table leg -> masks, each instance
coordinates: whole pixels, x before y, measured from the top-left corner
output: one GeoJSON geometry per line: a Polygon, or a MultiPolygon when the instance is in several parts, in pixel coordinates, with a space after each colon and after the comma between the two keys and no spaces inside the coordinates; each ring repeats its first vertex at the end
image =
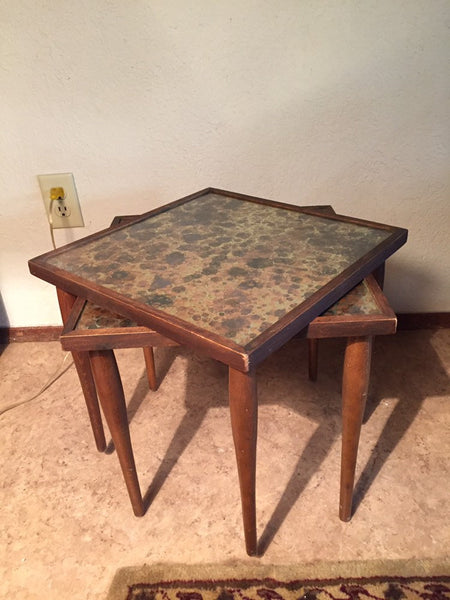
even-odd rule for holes
{"type": "Polygon", "coordinates": [[[241,497],[246,548],[247,552],[250,556],[257,554],[256,509],[255,489],[256,477],[257,412],[256,372],[245,373],[229,367],[229,399],[232,431],[236,455],[241,497]]]}
{"type": "Polygon", "coordinates": [[[65,323],[69,316],[75,302],[76,296],[58,288],[56,288],[57,296],[61,314],[62,316],[63,323],[65,323]]]}
{"type": "Polygon", "coordinates": [[[316,381],[318,372],[318,346],[319,340],[316,338],[308,338],[308,369],[309,379],[312,381],[316,381]]]}
{"type": "Polygon", "coordinates": [[[112,350],[96,350],[89,353],[98,395],[117,453],[135,516],[142,516],[145,511],[136,470],[130,437],[124,393],[116,361],[112,350]]]}
{"type": "Polygon", "coordinates": [[[99,452],[104,452],[106,448],[106,443],[101,415],[94,381],[88,352],[72,352],[72,355],[82,389],[96,445],[99,452]]]}
{"type": "Polygon", "coordinates": [[[349,521],[351,517],[354,481],[359,439],[369,384],[372,338],[368,337],[354,337],[347,340],[344,363],[342,391],[342,440],[341,473],[340,501],[339,518],[344,521],[349,521]]]}
{"type": "Polygon", "coordinates": [[[373,273],[374,276],[380,288],[383,289],[384,285],[385,273],[385,263],[382,263],[373,273]]]}
{"type": "MultiPolygon", "coordinates": [[[[82,389],[97,449],[101,452],[105,451],[106,447],[106,443],[103,426],[95,385],[92,374],[91,366],[88,352],[72,352],[72,355],[82,389]]],[[[71,312],[76,296],[57,288],[57,295],[63,322],[65,323],[71,312]]]]}
{"type": "Polygon", "coordinates": [[[146,370],[149,387],[152,391],[156,391],[158,387],[155,368],[154,354],[153,347],[149,346],[143,348],[144,357],[146,366],[146,370]]]}

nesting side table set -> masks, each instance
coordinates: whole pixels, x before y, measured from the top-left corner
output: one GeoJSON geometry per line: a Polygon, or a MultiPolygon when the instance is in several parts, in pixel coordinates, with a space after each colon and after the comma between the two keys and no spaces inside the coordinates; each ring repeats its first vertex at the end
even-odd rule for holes
{"type": "MultiPolygon", "coordinates": [[[[251,556],[257,553],[255,485],[257,422],[256,367],[266,358],[310,324],[371,273],[381,267],[387,258],[406,242],[408,232],[403,229],[266,200],[208,188],[145,214],[115,229],[105,230],[31,260],[29,264],[31,273],[57,286],[64,322],[68,319],[76,298],[80,297],[105,309],[123,316],[161,336],[222,362],[229,366],[229,403],[241,494],[246,550],[251,556]]],[[[350,518],[354,471],[370,353],[370,335],[395,331],[395,319],[378,288],[370,288],[375,281],[363,282],[366,302],[375,304],[377,331],[357,324],[347,347],[344,373],[343,444],[340,517],[350,518]]],[[[126,418],[126,409],[111,349],[98,349],[89,352],[95,383],[118,455],[135,514],[140,515],[145,511],[138,483],[126,418]]],[[[307,334],[317,339],[330,326],[323,322],[307,334]]],[[[76,336],[76,323],[64,331],[66,336],[76,336]]]]}

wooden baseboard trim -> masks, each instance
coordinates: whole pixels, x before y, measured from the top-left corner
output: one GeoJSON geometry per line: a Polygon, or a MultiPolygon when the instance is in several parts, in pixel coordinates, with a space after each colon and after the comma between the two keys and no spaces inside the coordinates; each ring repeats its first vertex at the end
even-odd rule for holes
{"type": "Polygon", "coordinates": [[[450,328],[450,312],[437,312],[435,313],[404,313],[397,314],[398,323],[396,328],[400,330],[437,329],[450,328]]]}
{"type": "MultiPolygon", "coordinates": [[[[7,344],[13,342],[36,342],[58,341],[62,331],[62,327],[56,326],[42,326],[40,327],[0,327],[0,344],[7,344]]],[[[403,313],[397,315],[398,322],[397,326],[397,330],[401,331],[412,330],[450,328],[450,312],[443,312],[439,313],[403,313]]]]}
{"type": "Polygon", "coordinates": [[[63,328],[59,326],[41,326],[37,327],[0,327],[0,344],[7,344],[13,342],[40,342],[55,341],[59,340],[63,328]]]}

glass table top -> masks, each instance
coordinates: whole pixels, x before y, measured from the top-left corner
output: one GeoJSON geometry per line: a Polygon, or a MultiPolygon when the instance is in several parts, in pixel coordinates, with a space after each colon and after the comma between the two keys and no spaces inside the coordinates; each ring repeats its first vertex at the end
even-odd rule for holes
{"type": "Polygon", "coordinates": [[[62,253],[47,262],[52,265],[69,271],[102,286],[124,293],[133,299],[163,311],[195,325],[199,325],[244,346],[319,289],[379,243],[388,237],[389,232],[267,206],[210,194],[175,209],[126,227],[87,245],[62,253]]]}
{"type": "MultiPolygon", "coordinates": [[[[148,314],[157,314],[193,330],[220,337],[225,343],[245,349],[251,346],[258,337],[277,325],[284,318],[348,269],[372,256],[374,249],[388,246],[393,236],[397,239],[390,254],[406,241],[406,230],[361,222],[357,220],[302,212],[298,207],[254,200],[218,190],[206,190],[185,200],[152,212],[129,224],[91,236],[30,261],[30,269],[37,275],[62,287],[65,279],[80,287],[80,295],[94,301],[98,298],[83,292],[92,289],[115,298],[125,299],[132,306],[148,309],[148,314]]],[[[142,323],[153,328],[151,319],[142,323]]],[[[341,295],[355,285],[355,280],[341,295]]]]}
{"type": "MultiPolygon", "coordinates": [[[[364,280],[326,311],[321,316],[340,316],[347,315],[370,316],[380,314],[380,309],[365,280],[364,280]]],[[[127,318],[103,308],[95,304],[87,302],[84,307],[76,324],[75,329],[81,331],[88,329],[103,329],[135,327],[139,325],[131,319],[127,318]]]]}

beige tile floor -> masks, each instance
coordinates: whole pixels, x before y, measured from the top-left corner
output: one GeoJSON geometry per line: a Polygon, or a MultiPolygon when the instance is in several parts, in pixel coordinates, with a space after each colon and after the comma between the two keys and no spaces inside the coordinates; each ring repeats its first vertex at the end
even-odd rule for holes
{"type": "MultiPolygon", "coordinates": [[[[363,559],[440,558],[450,556],[449,480],[450,420],[450,330],[403,332],[375,340],[370,400],[360,445],[356,490],[356,511],[350,523],[342,523],[337,517],[340,451],[340,379],[343,351],[343,340],[325,340],[321,346],[319,382],[307,381],[306,340],[296,339],[259,367],[258,375],[260,403],[258,457],[257,500],[261,558],[248,559],[244,549],[239,496],[227,405],[225,366],[180,349],[162,348],[156,351],[157,368],[163,380],[156,394],[147,390],[142,353],[139,349],[117,353],[128,402],[132,436],[141,484],[154,500],[144,518],[133,517],[115,453],[103,454],[96,452],[75,370],[73,365],[48,389],[37,398],[0,415],[0,444],[2,459],[0,529],[0,597],[25,599],[103,599],[117,567],[147,563],[220,563],[232,560],[277,564],[363,559]]],[[[14,343],[3,349],[0,359],[0,400],[2,407],[32,397],[61,363],[64,355],[58,343],[14,343]]]]}

